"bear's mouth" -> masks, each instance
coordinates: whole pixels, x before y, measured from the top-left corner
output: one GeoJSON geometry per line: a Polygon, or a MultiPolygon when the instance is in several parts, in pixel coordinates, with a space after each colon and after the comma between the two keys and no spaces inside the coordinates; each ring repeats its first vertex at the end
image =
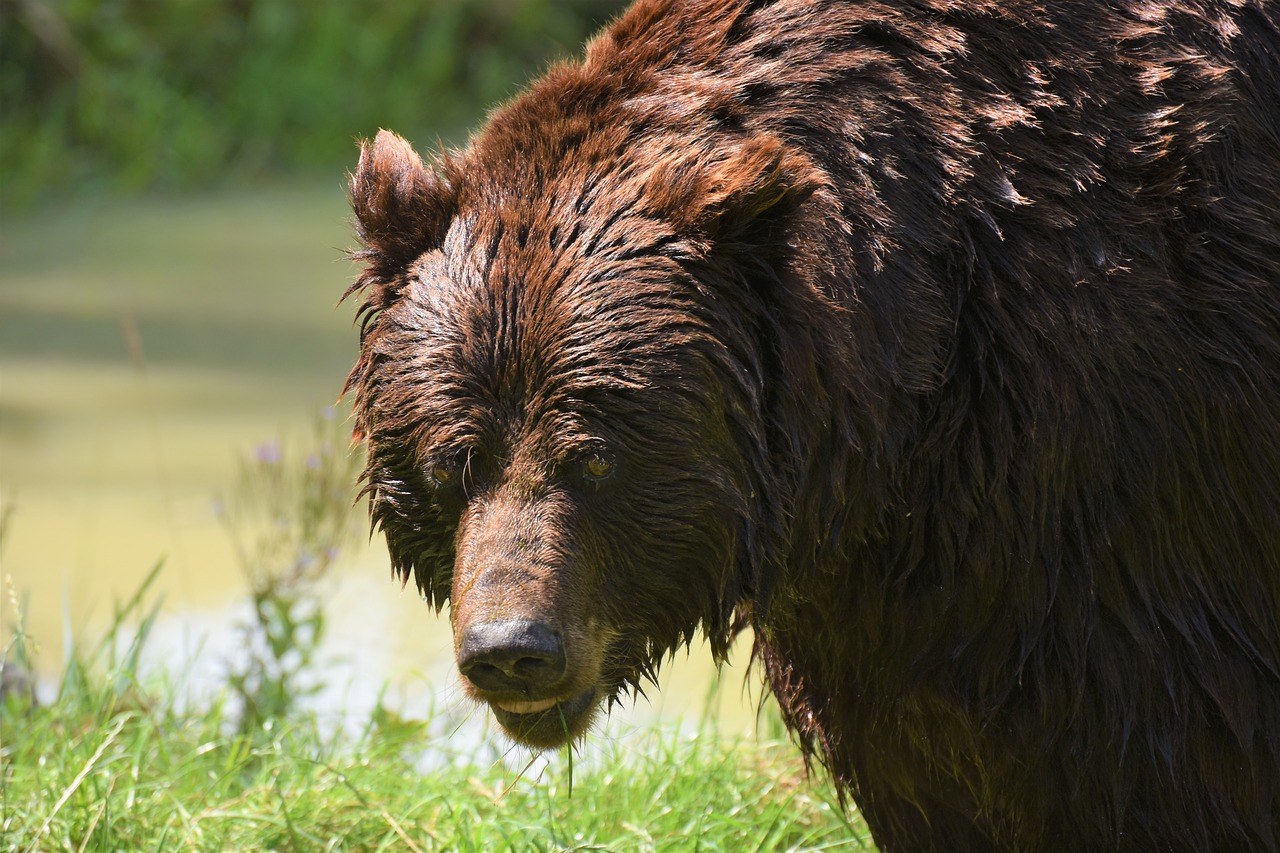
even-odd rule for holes
{"type": "Polygon", "coordinates": [[[498,722],[512,739],[527,746],[539,749],[558,748],[578,737],[589,727],[597,706],[597,690],[593,687],[574,697],[561,699],[488,701],[498,722]]]}

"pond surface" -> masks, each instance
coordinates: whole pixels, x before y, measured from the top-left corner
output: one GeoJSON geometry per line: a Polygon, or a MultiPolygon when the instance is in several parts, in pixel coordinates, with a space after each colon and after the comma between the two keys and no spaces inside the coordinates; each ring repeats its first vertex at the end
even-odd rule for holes
{"type": "MultiPolygon", "coordinates": [[[[69,641],[89,642],[110,623],[114,602],[130,597],[158,560],[165,562],[156,586],[165,598],[154,648],[193,681],[213,685],[237,653],[235,623],[245,614],[245,582],[214,508],[233,485],[239,460],[263,442],[303,432],[318,412],[335,403],[356,348],[351,305],[334,306],[355,273],[343,250],[353,243],[343,186],[268,186],[197,198],[82,202],[59,212],[0,222],[0,506],[11,514],[0,547],[0,575],[9,576],[26,613],[27,632],[41,644],[36,667],[46,679],[59,671],[69,641]]],[[[411,713],[428,705],[466,707],[456,687],[446,620],[392,581],[381,539],[343,555],[332,583],[326,670],[331,704],[359,713],[383,687],[411,713]]],[[[638,715],[697,716],[703,712],[714,672],[704,647],[666,667],[662,689],[639,701],[638,715]]],[[[741,689],[750,638],[742,639],[711,710],[729,729],[751,730],[757,697],[741,689]]],[[[16,618],[6,590],[0,623],[7,640],[16,618]]]]}

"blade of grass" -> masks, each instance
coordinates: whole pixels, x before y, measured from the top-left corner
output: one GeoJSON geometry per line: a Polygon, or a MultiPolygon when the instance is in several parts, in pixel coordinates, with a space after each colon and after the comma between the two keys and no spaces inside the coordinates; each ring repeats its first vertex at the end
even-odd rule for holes
{"type": "Polygon", "coordinates": [[[124,726],[134,715],[125,714],[120,717],[90,758],[68,787],[64,791],[50,813],[45,819],[32,842],[27,849],[27,853],[32,853],[39,848],[39,842],[49,830],[56,815],[93,770],[102,755],[120,733],[124,726]]]}
{"type": "Polygon", "coordinates": [[[77,849],[77,853],[83,853],[86,849],[90,839],[93,835],[95,830],[105,813],[112,794],[115,788],[116,780],[111,778],[107,790],[103,795],[95,811],[93,818],[85,832],[80,844],[77,849]]]}
{"type": "Polygon", "coordinates": [[[514,787],[536,761],[540,756],[534,753],[526,764],[504,789],[495,797],[493,801],[495,805],[501,801],[514,787]]]}
{"type": "Polygon", "coordinates": [[[570,736],[566,719],[561,706],[557,703],[556,708],[559,714],[563,732],[565,736],[566,742],[567,771],[568,777],[568,797],[572,799],[573,791],[574,762],[573,749],[573,742],[570,736]]]}
{"type": "Polygon", "coordinates": [[[345,774],[327,764],[319,762],[312,762],[317,764],[333,774],[341,784],[347,788],[361,805],[370,810],[376,810],[400,839],[412,853],[425,853],[422,849],[415,844],[402,827],[384,807],[372,805],[350,781],[345,774]]]}

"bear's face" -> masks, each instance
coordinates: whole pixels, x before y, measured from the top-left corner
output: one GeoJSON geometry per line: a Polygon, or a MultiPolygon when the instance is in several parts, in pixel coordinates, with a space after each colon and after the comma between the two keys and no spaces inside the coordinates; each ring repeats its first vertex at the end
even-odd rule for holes
{"type": "Polygon", "coordinates": [[[374,523],[384,531],[395,570],[438,606],[450,603],[457,659],[467,693],[488,705],[511,737],[534,748],[559,745],[585,731],[598,707],[653,676],[661,660],[703,628],[719,655],[726,650],[733,615],[748,589],[758,543],[753,527],[764,471],[756,292],[712,256],[721,221],[749,224],[791,189],[778,189],[781,159],[774,144],[704,166],[659,167],[609,186],[603,176],[567,178],[538,192],[495,182],[491,169],[447,161],[431,174],[404,141],[385,132],[364,151],[351,189],[364,249],[361,354],[348,383],[356,392],[357,432],[368,444],[365,484],[374,523]]]}
{"type": "Polygon", "coordinates": [[[650,258],[613,265],[607,280],[587,284],[571,272],[561,281],[528,281],[529,253],[500,245],[493,258],[448,253],[472,242],[461,237],[421,259],[406,276],[398,302],[384,310],[362,418],[368,423],[368,485],[374,518],[384,531],[397,565],[435,599],[449,597],[456,648],[467,691],[489,705],[508,733],[530,746],[549,747],[584,731],[596,706],[651,673],[661,656],[692,637],[703,620],[722,625],[733,602],[734,564],[750,486],[726,419],[728,400],[708,349],[717,345],[670,296],[677,272],[650,258]]]}

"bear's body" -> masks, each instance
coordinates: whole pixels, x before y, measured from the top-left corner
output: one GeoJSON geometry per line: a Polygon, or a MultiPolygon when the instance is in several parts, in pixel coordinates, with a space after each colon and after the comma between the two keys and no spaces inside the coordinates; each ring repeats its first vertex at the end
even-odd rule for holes
{"type": "Polygon", "coordinates": [[[703,628],[722,653],[737,619],[747,620],[788,725],[860,806],[884,851],[1280,850],[1280,9],[1268,0],[1012,0],[642,0],[591,45],[584,64],[560,67],[496,114],[467,150],[426,166],[390,133],[365,148],[351,188],[366,261],[361,356],[352,374],[359,432],[369,440],[368,493],[398,572],[451,610],[465,683],[518,741],[548,747],[583,732],[597,707],[650,674],[664,654],[703,628]]]}

